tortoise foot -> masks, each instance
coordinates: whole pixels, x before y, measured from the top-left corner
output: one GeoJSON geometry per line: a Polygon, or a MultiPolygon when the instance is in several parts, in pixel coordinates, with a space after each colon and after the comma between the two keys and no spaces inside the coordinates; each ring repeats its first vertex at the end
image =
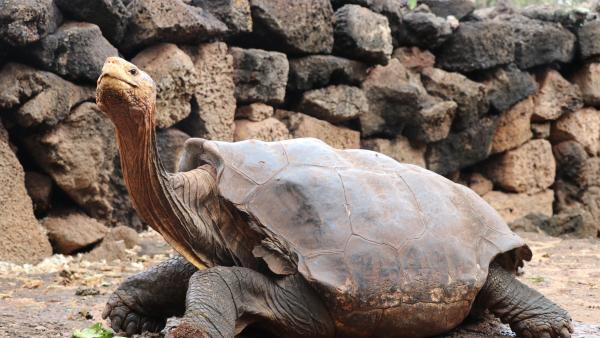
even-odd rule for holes
{"type": "Polygon", "coordinates": [[[549,313],[545,313],[513,323],[511,323],[511,328],[516,332],[519,337],[528,338],[570,338],[573,331],[573,327],[569,316],[564,310],[559,312],[549,313]]]}
{"type": "Polygon", "coordinates": [[[102,314],[102,319],[108,319],[113,330],[119,332],[123,332],[130,336],[144,332],[160,332],[164,327],[166,323],[166,319],[160,318],[155,318],[142,314],[135,310],[124,301],[124,295],[120,295],[119,291],[115,291],[109,299],[102,314]]]}

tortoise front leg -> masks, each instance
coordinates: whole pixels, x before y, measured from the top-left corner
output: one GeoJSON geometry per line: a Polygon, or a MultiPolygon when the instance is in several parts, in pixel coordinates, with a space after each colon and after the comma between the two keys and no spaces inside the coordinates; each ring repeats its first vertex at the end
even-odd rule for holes
{"type": "Polygon", "coordinates": [[[186,301],[186,311],[181,324],[169,333],[168,337],[178,338],[219,337],[231,338],[250,324],[255,323],[268,331],[283,337],[298,338],[302,337],[329,338],[334,337],[334,324],[323,304],[312,289],[301,277],[291,276],[274,280],[253,270],[239,267],[216,267],[196,272],[190,280],[186,301]]]}
{"type": "Polygon", "coordinates": [[[197,268],[182,257],[178,256],[167,260],[148,270],[130,277],[124,281],[110,297],[104,310],[102,317],[109,320],[113,329],[120,332],[126,332],[128,336],[146,331],[158,332],[164,328],[167,318],[177,315],[183,315],[185,308],[185,297],[190,277],[196,272],[197,268]]]}
{"type": "Polygon", "coordinates": [[[509,324],[519,337],[530,338],[570,338],[573,330],[569,313],[536,291],[517,280],[514,275],[510,273],[496,263],[491,263],[488,278],[476,301],[477,305],[487,308],[503,322],[509,324]]]}

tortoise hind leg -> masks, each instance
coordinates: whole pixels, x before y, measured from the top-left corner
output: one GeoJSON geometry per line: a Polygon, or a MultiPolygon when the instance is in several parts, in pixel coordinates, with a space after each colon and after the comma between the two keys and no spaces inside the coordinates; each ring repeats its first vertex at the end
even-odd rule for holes
{"type": "Polygon", "coordinates": [[[518,336],[528,338],[571,338],[572,329],[571,318],[566,311],[536,291],[517,280],[515,276],[496,263],[491,263],[487,280],[477,298],[476,306],[487,308],[503,322],[509,324],[512,330],[516,332],[518,336]]]}
{"type": "Polygon", "coordinates": [[[302,337],[329,338],[334,337],[334,324],[321,301],[310,287],[302,278],[295,276],[273,279],[253,270],[240,267],[216,267],[199,271],[190,279],[186,301],[186,311],[181,324],[168,333],[167,337],[179,338],[218,337],[232,338],[247,325],[256,324],[268,331],[283,337],[298,338],[302,337]]]}

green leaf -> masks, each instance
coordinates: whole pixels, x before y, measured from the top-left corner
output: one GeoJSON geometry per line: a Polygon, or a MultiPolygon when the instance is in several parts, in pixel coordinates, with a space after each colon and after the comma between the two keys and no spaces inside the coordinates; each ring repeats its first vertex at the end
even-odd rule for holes
{"type": "Polygon", "coordinates": [[[116,336],[114,332],[110,329],[103,328],[101,323],[96,323],[89,327],[81,330],[76,330],[73,334],[73,338],[124,338],[126,337],[116,336]]]}
{"type": "Polygon", "coordinates": [[[410,10],[411,8],[411,10],[415,8],[416,8],[417,4],[417,0],[408,0],[408,6],[410,10]]]}

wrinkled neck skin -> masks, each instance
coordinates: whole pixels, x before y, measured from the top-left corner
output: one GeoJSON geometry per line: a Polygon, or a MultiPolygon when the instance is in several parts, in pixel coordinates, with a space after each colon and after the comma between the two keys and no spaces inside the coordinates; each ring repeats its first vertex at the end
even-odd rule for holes
{"type": "MultiPolygon", "coordinates": [[[[224,244],[217,235],[218,229],[214,219],[207,208],[198,208],[201,210],[192,210],[173,189],[171,174],[166,172],[157,153],[155,138],[154,114],[136,110],[153,109],[153,105],[129,106],[130,111],[126,114],[117,114],[126,120],[126,116],[137,116],[136,121],[115,121],[118,143],[125,182],[135,208],[141,217],[154,229],[159,232],[172,247],[189,261],[200,268],[207,266],[224,265],[230,265],[224,244]]],[[[213,193],[208,198],[217,198],[213,193]]]]}

